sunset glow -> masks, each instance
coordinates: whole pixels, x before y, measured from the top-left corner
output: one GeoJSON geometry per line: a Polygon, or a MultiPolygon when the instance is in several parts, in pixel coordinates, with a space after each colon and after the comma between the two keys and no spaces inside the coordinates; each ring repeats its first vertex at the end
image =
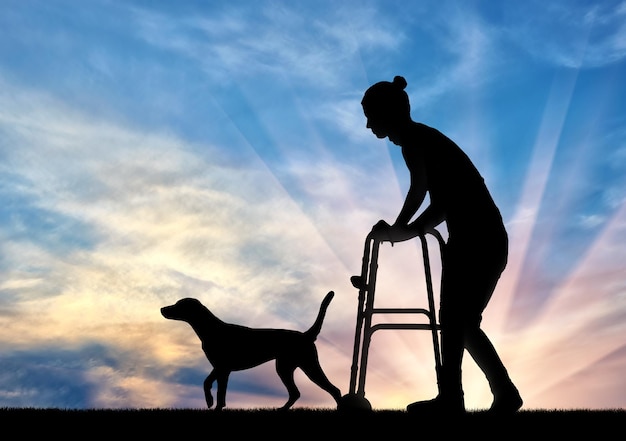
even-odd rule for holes
{"type": "MultiPolygon", "coordinates": [[[[0,46],[0,407],[101,408],[205,408],[202,384],[211,367],[189,325],[163,319],[158,310],[182,297],[196,297],[223,320],[249,326],[306,330],[313,322],[325,293],[336,291],[317,342],[321,363],[331,381],[344,393],[348,392],[358,293],[348,279],[360,271],[365,236],[379,219],[394,221],[408,188],[408,175],[398,148],[366,130],[360,99],[370,84],[402,75],[407,79],[413,119],[437,128],[457,142],[477,165],[502,212],[511,239],[509,262],[482,322],[523,395],[525,408],[626,408],[626,81],[626,1],[491,2],[487,1],[203,2],[24,0],[4,2],[0,18],[3,34],[0,46]]],[[[427,334],[399,331],[374,336],[365,392],[375,408],[405,408],[408,403],[436,395],[432,350],[427,334]]],[[[419,243],[381,246],[379,301],[410,307],[424,300],[419,243]]],[[[281,406],[288,396],[271,363],[231,375],[226,403],[231,409],[281,406]]],[[[492,397],[484,377],[467,354],[463,365],[466,407],[489,408],[492,397]]],[[[302,395],[296,407],[333,407],[334,400],[298,372],[296,379],[302,395]]]]}

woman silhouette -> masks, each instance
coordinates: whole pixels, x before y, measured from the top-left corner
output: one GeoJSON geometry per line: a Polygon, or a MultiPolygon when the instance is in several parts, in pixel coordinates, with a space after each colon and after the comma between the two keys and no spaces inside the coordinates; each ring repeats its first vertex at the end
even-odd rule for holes
{"type": "Polygon", "coordinates": [[[443,251],[440,308],[442,366],[438,396],[432,400],[413,403],[406,409],[410,412],[437,411],[460,413],[465,412],[461,373],[462,356],[465,348],[485,374],[494,397],[489,411],[493,413],[515,413],[523,404],[519,393],[491,342],[480,327],[483,312],[507,263],[508,239],[501,215],[488,190],[482,177],[466,154],[450,139],[437,130],[412,120],[408,95],[404,90],[407,84],[403,77],[396,76],[392,82],[382,81],[371,86],[364,95],[362,104],[368,127],[379,138],[387,138],[401,148],[403,157],[410,174],[410,186],[405,201],[395,222],[391,225],[381,219],[372,229],[375,238],[382,241],[396,242],[416,237],[446,221],[448,239],[443,251]],[[429,193],[430,203],[416,219],[412,219],[429,193]]]}

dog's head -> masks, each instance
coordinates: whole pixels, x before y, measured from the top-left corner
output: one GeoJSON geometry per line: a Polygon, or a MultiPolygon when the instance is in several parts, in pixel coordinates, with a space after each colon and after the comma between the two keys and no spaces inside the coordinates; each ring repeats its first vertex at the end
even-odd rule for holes
{"type": "Polygon", "coordinates": [[[193,321],[194,318],[199,317],[206,308],[196,298],[184,298],[179,300],[174,305],[166,306],[161,308],[161,313],[166,319],[179,320],[188,322],[193,321]]]}

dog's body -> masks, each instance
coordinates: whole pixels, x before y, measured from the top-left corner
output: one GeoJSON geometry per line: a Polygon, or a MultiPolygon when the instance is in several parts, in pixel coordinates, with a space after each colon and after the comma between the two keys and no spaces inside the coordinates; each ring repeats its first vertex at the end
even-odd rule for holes
{"type": "Polygon", "coordinates": [[[300,368],[312,381],[330,394],[338,404],[341,397],[340,390],[328,380],[319,363],[315,341],[320,331],[327,308],[334,294],[331,290],[322,302],[317,319],[308,331],[303,332],[281,329],[261,329],[226,323],[219,319],[197,300],[190,298],[181,299],[173,305],[160,308],[164,318],[184,321],[190,324],[202,342],[202,348],[213,368],[204,382],[205,399],[209,408],[214,404],[211,390],[213,382],[217,380],[217,400],[216,409],[220,410],[224,407],[228,379],[231,372],[251,368],[271,360],[276,360],[276,372],[288,390],[289,398],[282,409],[289,409],[301,395],[294,381],[295,368],[300,368]]]}

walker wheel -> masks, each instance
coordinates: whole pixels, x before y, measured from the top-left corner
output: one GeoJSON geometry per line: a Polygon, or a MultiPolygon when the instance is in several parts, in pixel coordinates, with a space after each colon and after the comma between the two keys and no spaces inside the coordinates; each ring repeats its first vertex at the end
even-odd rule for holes
{"type": "Polygon", "coordinates": [[[363,396],[355,394],[345,394],[341,399],[338,406],[338,410],[344,412],[367,412],[372,411],[372,407],[369,401],[363,396]]]}

